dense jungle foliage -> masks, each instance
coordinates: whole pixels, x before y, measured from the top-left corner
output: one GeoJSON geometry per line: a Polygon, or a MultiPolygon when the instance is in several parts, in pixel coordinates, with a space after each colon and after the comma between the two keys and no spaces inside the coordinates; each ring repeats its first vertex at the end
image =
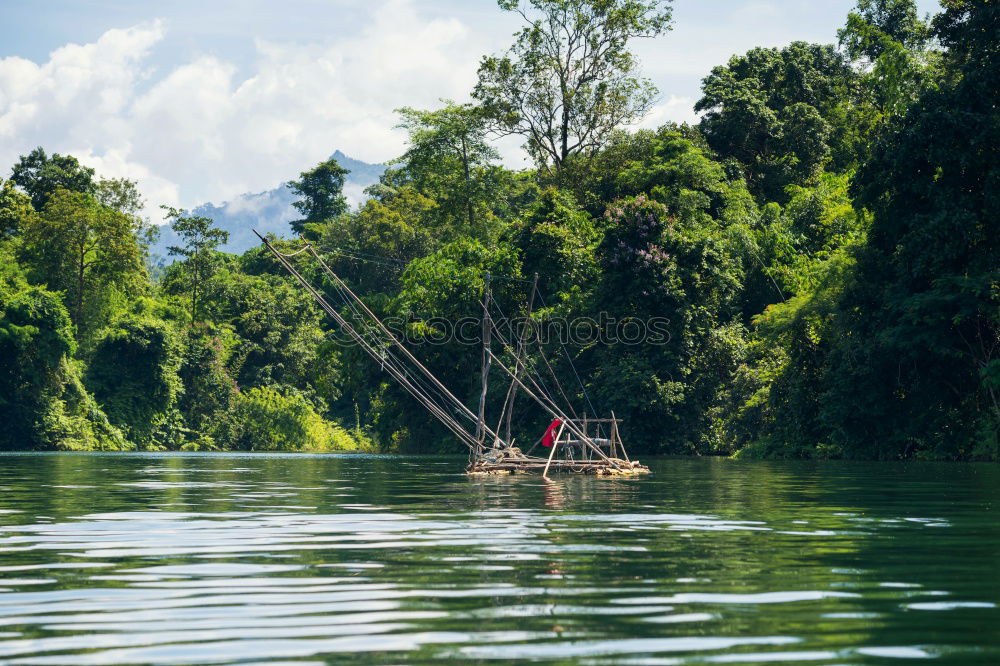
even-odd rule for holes
{"type": "MultiPolygon", "coordinates": [[[[550,340],[542,349],[577,410],[625,418],[625,440],[639,452],[791,457],[994,459],[1000,455],[1000,4],[987,0],[944,0],[938,16],[920,17],[912,0],[858,0],[833,45],[798,42],[736,55],[704,77],[699,124],[627,131],[655,102],[656,90],[640,76],[628,43],[671,29],[670,5],[662,0],[500,0],[501,9],[521,12],[526,24],[507,53],[483,58],[472,103],[399,111],[410,143],[356,211],[343,198],[344,169],[331,159],[290,182],[302,219],[293,223],[372,309],[403,326],[422,360],[472,407],[478,401],[480,349],[441,335],[442,322],[477,317],[486,272],[499,310],[521,312],[531,278],[540,276],[535,320],[661,321],[659,337],[636,344],[550,340]],[[515,172],[503,167],[490,141],[501,134],[522,136],[536,168],[515,172]]],[[[166,268],[151,269],[147,250],[153,234],[134,181],[103,179],[74,158],[38,149],[16,162],[0,193],[0,449],[220,449],[460,451],[458,443],[357,348],[345,344],[333,325],[263,248],[235,256],[217,251],[226,235],[208,219],[169,209],[166,216],[181,242],[166,268]]],[[[513,423],[520,441],[532,441],[548,420],[521,396],[513,423]]],[[[317,284],[331,287],[315,265],[297,263],[317,284]]],[[[504,390],[490,393],[490,413],[498,413],[504,390]]],[[[280,240],[290,252],[300,241],[280,240]]]]}

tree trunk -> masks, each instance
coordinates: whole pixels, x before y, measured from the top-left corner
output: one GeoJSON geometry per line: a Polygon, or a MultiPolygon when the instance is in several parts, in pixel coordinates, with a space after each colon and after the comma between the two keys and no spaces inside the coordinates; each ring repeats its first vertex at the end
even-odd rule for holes
{"type": "Polygon", "coordinates": [[[83,309],[86,260],[85,247],[81,245],[78,267],[78,289],[76,307],[76,321],[78,333],[83,330],[83,309]]]}
{"type": "Polygon", "coordinates": [[[198,287],[200,280],[199,270],[195,267],[193,274],[192,288],[191,305],[191,326],[194,326],[196,319],[196,315],[198,291],[198,287]]]}
{"type": "Polygon", "coordinates": [[[197,285],[192,289],[191,310],[191,324],[193,328],[196,320],[197,296],[197,285]]]}
{"type": "Polygon", "coordinates": [[[474,218],[473,205],[471,193],[471,172],[469,162],[466,138],[462,136],[462,158],[464,174],[466,183],[465,194],[466,199],[467,217],[469,228],[472,229],[474,224],[474,218]]]}
{"type": "Polygon", "coordinates": [[[561,142],[560,157],[556,164],[556,170],[561,171],[562,166],[569,154],[568,138],[569,132],[570,115],[567,102],[567,94],[564,89],[563,94],[563,102],[562,119],[560,131],[560,138],[561,142]]]}

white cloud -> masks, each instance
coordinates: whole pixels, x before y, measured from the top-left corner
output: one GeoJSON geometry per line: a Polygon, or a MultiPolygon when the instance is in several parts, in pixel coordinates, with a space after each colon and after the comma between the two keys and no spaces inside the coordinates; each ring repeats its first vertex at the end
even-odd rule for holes
{"type": "Polygon", "coordinates": [[[65,151],[75,156],[84,164],[93,168],[101,177],[112,178],[128,178],[138,182],[142,193],[147,202],[147,212],[153,220],[159,221],[161,214],[158,207],[162,205],[178,206],[180,201],[180,192],[179,185],[154,172],[145,164],[130,160],[124,151],[117,148],[111,148],[97,154],[91,150],[83,151],[65,151]]]}
{"type": "Polygon", "coordinates": [[[0,58],[0,140],[4,158],[13,143],[19,143],[24,136],[36,137],[57,136],[62,144],[85,143],[107,143],[121,138],[115,134],[122,128],[114,121],[121,117],[139,79],[143,76],[141,63],[151,47],[163,36],[163,27],[159,21],[126,29],[109,30],[95,43],[83,45],[68,44],[52,52],[48,61],[42,66],[18,57],[0,58]]]}
{"type": "Polygon", "coordinates": [[[39,144],[51,152],[72,153],[107,177],[127,176],[138,179],[151,211],[161,204],[190,207],[206,201],[223,201],[245,192],[270,188],[327,157],[336,148],[365,161],[382,161],[401,153],[404,141],[392,109],[402,106],[433,107],[444,97],[463,99],[472,87],[482,45],[458,19],[422,17],[412,0],[385,0],[369,11],[367,26],[346,37],[309,45],[257,41],[256,60],[246,76],[236,64],[212,55],[200,55],[160,72],[151,72],[149,53],[167,32],[161,21],[108,31],[92,44],[61,46],[41,65],[16,57],[0,58],[0,164],[8,165],[39,144]]]}
{"type": "MultiPolygon", "coordinates": [[[[0,59],[0,169],[40,144],[51,152],[72,153],[107,176],[137,178],[153,212],[160,203],[187,207],[269,189],[322,160],[335,149],[372,163],[400,155],[404,138],[392,109],[402,106],[433,108],[440,98],[467,99],[481,55],[505,49],[519,21],[512,13],[499,11],[493,2],[394,0],[328,0],[291,3],[293,8],[265,3],[214,0],[193,11],[185,2],[153,5],[169,18],[106,31],[92,43],[63,45],[38,62],[15,56],[0,59]]],[[[756,45],[781,45],[796,39],[831,41],[854,0],[787,0],[675,0],[676,29],[659,39],[637,41],[634,46],[646,73],[665,95],[639,126],[656,127],[667,121],[696,121],[692,103],[699,98],[700,81],[711,68],[756,45]]],[[[81,20],[106,21],[128,9],[131,23],[143,16],[143,3],[98,3],[117,7],[80,10],[81,20]]],[[[508,137],[498,144],[507,166],[526,166],[519,137],[508,137]]],[[[46,37],[45,24],[24,27],[46,37]]],[[[918,0],[930,10],[934,0],[918,0]]]]}
{"type": "Polygon", "coordinates": [[[695,102],[691,97],[670,95],[669,98],[656,104],[638,124],[642,128],[657,128],[668,122],[696,124],[700,116],[693,109],[695,102]]]}

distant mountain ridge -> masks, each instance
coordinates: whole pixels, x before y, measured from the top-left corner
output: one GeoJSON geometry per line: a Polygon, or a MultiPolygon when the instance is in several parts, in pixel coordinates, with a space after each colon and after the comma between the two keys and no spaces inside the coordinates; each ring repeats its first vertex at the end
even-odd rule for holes
{"type": "MultiPolygon", "coordinates": [[[[257,193],[246,193],[222,204],[205,203],[188,211],[189,215],[213,218],[217,227],[229,232],[229,242],[220,249],[227,252],[241,253],[259,243],[252,230],[284,236],[290,235],[289,222],[300,217],[292,205],[297,197],[282,183],[273,189],[257,193]]],[[[352,158],[337,150],[331,157],[350,172],[345,179],[344,193],[353,207],[365,201],[364,189],[378,182],[386,167],[381,164],[371,164],[352,158]]],[[[169,225],[162,225],[159,238],[150,249],[156,263],[171,263],[174,258],[168,256],[168,246],[181,244],[169,225]]],[[[298,174],[290,174],[289,179],[295,178],[298,174]]]]}

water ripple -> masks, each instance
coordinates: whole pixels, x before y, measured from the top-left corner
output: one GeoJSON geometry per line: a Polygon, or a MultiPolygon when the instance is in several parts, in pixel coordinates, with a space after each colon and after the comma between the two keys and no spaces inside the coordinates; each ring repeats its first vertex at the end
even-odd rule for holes
{"type": "MultiPolygon", "coordinates": [[[[972,482],[925,494],[908,479],[871,478],[867,468],[833,467],[829,477],[789,472],[782,465],[718,466],[710,461],[657,462],[654,476],[644,480],[564,479],[548,485],[533,477],[469,480],[452,461],[331,457],[166,456],[5,456],[0,476],[0,640],[0,662],[13,664],[406,663],[526,662],[560,664],[859,664],[934,659],[950,664],[1000,663],[1000,638],[980,628],[1000,625],[997,555],[1000,528],[980,519],[983,497],[968,497],[972,482]],[[858,488],[869,488],[862,504],[858,488]]],[[[982,490],[995,500],[999,482],[982,490]]],[[[923,481],[935,484],[940,470],[923,481]]]]}

